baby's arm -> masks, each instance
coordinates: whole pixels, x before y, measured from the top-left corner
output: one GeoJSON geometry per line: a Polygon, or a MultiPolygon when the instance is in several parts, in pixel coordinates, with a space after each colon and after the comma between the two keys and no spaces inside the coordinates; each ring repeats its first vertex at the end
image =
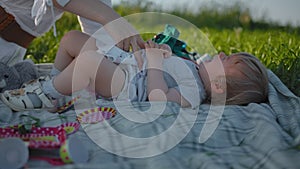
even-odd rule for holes
{"type": "Polygon", "coordinates": [[[163,72],[163,59],[171,56],[171,50],[169,46],[167,45],[160,45],[155,43],[151,41],[148,41],[145,45],[146,52],[146,56],[148,61],[148,66],[147,79],[148,77],[147,86],[147,91],[149,101],[170,101],[175,102],[179,104],[183,107],[185,107],[190,106],[189,102],[184,99],[179,92],[179,91],[174,88],[168,88],[168,87],[164,79],[163,72]]]}

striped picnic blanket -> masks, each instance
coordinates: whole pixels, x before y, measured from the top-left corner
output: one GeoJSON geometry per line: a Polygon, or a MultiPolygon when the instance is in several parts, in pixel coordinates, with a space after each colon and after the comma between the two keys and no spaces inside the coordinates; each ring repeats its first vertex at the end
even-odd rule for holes
{"type": "MultiPolygon", "coordinates": [[[[206,169],[233,168],[237,169],[256,168],[278,169],[287,168],[300,168],[300,98],[291,93],[273,72],[268,71],[270,81],[269,94],[269,102],[260,104],[252,103],[246,106],[225,106],[221,116],[216,115],[215,118],[207,119],[214,106],[203,104],[196,110],[180,108],[177,104],[173,103],[148,102],[136,103],[121,102],[115,103],[97,100],[98,106],[108,106],[116,109],[117,113],[114,118],[94,124],[83,124],[78,132],[73,135],[80,138],[89,152],[89,162],[84,164],[72,164],[54,167],[46,162],[30,160],[28,164],[29,168],[53,168],[72,169],[76,168],[123,169],[206,169]],[[204,126],[217,121],[217,126],[212,127],[213,131],[208,131],[208,137],[201,141],[200,136],[204,126]]],[[[57,125],[65,121],[75,121],[77,111],[71,110],[63,114],[66,118],[44,122],[45,126],[57,125]]],[[[54,118],[58,115],[45,112],[23,112],[34,116],[38,114],[39,118],[54,118]]],[[[18,119],[17,112],[5,123],[15,123],[18,119]]]]}

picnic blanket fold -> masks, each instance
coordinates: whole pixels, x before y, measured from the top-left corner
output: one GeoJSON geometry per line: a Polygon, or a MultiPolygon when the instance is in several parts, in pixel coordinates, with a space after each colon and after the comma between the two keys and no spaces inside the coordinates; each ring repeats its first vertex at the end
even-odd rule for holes
{"type": "Polygon", "coordinates": [[[300,136],[300,98],[292,93],[282,82],[273,72],[269,70],[268,73],[270,85],[269,86],[269,103],[275,114],[277,119],[280,126],[294,138],[296,138],[300,136]]]}

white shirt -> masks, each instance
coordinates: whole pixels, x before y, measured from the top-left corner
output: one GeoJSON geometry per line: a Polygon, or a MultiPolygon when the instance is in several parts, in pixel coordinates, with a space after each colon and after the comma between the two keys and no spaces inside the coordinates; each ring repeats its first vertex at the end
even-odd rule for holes
{"type": "MultiPolygon", "coordinates": [[[[62,15],[63,11],[54,7],[53,6],[53,11],[52,13],[51,6],[47,5],[45,7],[44,13],[43,13],[41,21],[36,25],[35,23],[35,19],[32,15],[32,8],[34,4],[35,0],[0,0],[0,4],[6,11],[14,16],[17,22],[23,30],[37,37],[40,36],[46,32],[48,32],[51,27],[52,27],[54,22],[59,19],[62,15]]],[[[37,0],[37,2],[41,2],[45,0],[37,0]]]]}

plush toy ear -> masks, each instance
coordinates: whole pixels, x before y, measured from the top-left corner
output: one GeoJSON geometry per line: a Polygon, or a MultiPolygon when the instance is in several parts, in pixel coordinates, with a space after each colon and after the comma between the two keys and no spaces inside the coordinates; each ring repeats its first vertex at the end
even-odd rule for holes
{"type": "Polygon", "coordinates": [[[2,62],[0,62],[0,89],[1,93],[2,91],[6,86],[7,88],[7,80],[9,77],[8,73],[9,67],[5,64],[2,62]]]}
{"type": "Polygon", "coordinates": [[[29,81],[33,79],[36,79],[38,77],[38,73],[33,63],[33,62],[25,60],[23,61],[18,63],[12,66],[14,67],[11,68],[14,68],[19,76],[21,77],[19,79],[21,84],[22,83],[29,81]]]}
{"type": "Polygon", "coordinates": [[[0,88],[1,92],[8,90],[15,89],[20,87],[20,78],[19,74],[14,68],[7,65],[3,63],[0,63],[0,88]]]}

